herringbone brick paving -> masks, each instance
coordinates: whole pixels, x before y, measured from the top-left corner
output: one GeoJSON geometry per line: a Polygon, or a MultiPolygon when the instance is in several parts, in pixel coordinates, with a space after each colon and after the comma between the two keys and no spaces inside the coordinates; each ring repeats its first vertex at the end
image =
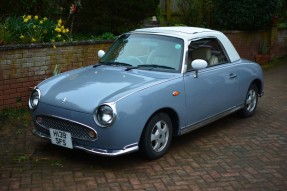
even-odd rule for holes
{"type": "Polygon", "coordinates": [[[265,72],[265,94],[260,100],[255,116],[247,119],[241,119],[236,113],[193,132],[173,140],[170,150],[164,157],[153,161],[146,160],[136,153],[114,158],[108,158],[91,155],[80,151],[63,149],[52,145],[48,142],[34,137],[28,124],[17,123],[13,127],[0,131],[1,142],[0,147],[0,190],[50,190],[54,191],[69,190],[141,190],[145,191],[162,190],[271,190],[287,190],[287,63],[265,72]]]}

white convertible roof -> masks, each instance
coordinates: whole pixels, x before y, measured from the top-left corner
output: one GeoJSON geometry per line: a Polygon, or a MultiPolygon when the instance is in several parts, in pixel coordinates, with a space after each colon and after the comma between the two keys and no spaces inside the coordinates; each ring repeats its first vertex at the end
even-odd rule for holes
{"type": "Polygon", "coordinates": [[[138,29],[132,32],[150,34],[157,34],[161,35],[172,36],[184,39],[186,41],[190,41],[193,39],[195,39],[207,37],[214,37],[218,39],[224,47],[229,57],[231,62],[232,62],[236,61],[240,59],[240,57],[236,50],[228,38],[221,32],[214,30],[204,28],[192,27],[188,27],[183,26],[179,27],[160,27],[146,28],[138,29]]]}

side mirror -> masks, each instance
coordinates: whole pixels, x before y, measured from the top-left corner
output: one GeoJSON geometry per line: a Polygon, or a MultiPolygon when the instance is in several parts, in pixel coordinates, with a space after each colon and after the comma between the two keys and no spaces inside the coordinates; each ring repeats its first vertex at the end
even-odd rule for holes
{"type": "Polygon", "coordinates": [[[197,60],[192,61],[191,65],[194,70],[195,68],[195,73],[194,78],[198,78],[198,70],[205,68],[209,65],[208,64],[205,60],[199,59],[195,59],[197,60]]]}
{"type": "Polygon", "coordinates": [[[98,57],[101,58],[104,56],[105,52],[103,50],[99,50],[98,53],[98,57]]]}

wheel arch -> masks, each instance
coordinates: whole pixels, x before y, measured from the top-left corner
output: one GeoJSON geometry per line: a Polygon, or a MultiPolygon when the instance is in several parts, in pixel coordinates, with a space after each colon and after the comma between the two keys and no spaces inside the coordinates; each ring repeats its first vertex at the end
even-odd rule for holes
{"type": "Polygon", "coordinates": [[[177,113],[174,109],[170,108],[162,108],[156,111],[150,116],[145,125],[145,127],[152,118],[154,116],[159,113],[164,113],[168,115],[172,123],[173,129],[172,128],[173,132],[173,136],[179,134],[179,117],[177,113]]]}
{"type": "Polygon", "coordinates": [[[263,94],[263,83],[260,79],[257,79],[253,80],[251,84],[255,84],[257,88],[259,96],[262,96],[263,94]]]}

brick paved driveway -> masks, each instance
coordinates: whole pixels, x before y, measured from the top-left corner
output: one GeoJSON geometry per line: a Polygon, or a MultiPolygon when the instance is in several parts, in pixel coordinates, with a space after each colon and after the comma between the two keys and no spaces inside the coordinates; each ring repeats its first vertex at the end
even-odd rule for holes
{"type": "Polygon", "coordinates": [[[136,153],[114,158],[106,158],[87,154],[80,151],[71,151],[54,146],[47,142],[34,137],[31,133],[29,125],[18,123],[12,128],[0,132],[1,141],[0,146],[0,190],[127,190],[287,190],[287,63],[265,72],[266,81],[265,96],[259,100],[259,106],[255,116],[247,119],[241,119],[238,115],[234,114],[184,136],[173,140],[170,150],[164,157],[154,161],[149,161],[144,159],[136,153]]]}

